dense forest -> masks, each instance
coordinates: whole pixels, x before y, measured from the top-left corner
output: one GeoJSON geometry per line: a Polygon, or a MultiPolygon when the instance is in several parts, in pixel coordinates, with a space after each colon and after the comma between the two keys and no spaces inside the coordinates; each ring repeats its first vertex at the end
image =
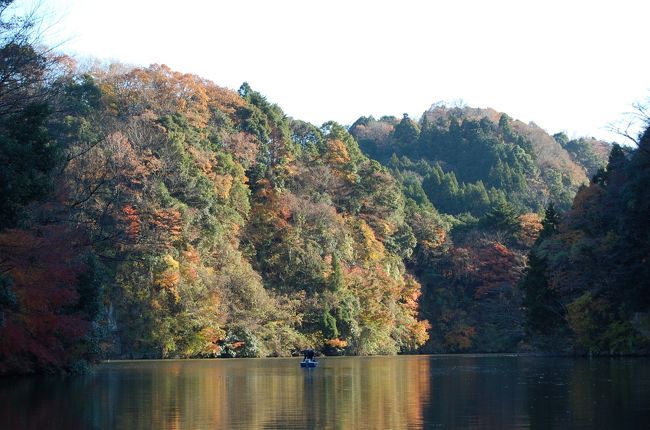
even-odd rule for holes
{"type": "Polygon", "coordinates": [[[34,38],[34,21],[9,14],[11,0],[0,0],[0,258],[0,374],[66,369],[76,371],[101,358],[238,357],[289,356],[311,346],[327,354],[385,354],[431,352],[555,351],[601,353],[647,353],[650,339],[650,300],[648,290],[648,130],[633,150],[590,139],[571,139],[561,133],[551,136],[535,124],[524,124],[496,111],[435,105],[418,120],[362,117],[349,128],[331,121],[319,126],[291,118],[245,82],[236,92],[194,75],[176,72],[161,64],[143,68],[113,64],[81,68],[70,57],[42,48],[34,38]]]}

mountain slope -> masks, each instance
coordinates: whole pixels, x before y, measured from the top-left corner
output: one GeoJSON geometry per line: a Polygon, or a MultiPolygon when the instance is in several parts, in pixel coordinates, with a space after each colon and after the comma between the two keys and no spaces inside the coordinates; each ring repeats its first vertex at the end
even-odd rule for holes
{"type": "MultiPolygon", "coordinates": [[[[582,166],[580,157],[573,156],[555,139],[538,126],[511,119],[506,115],[490,109],[456,108],[435,105],[416,123],[406,116],[400,120],[393,117],[384,117],[379,120],[362,117],[349,129],[365,152],[396,170],[414,172],[432,204],[444,212],[455,214],[469,212],[476,216],[483,215],[495,202],[506,200],[513,203],[522,211],[528,210],[539,211],[551,200],[563,208],[568,208],[572,198],[579,186],[588,182],[587,172],[593,170],[593,164],[582,166]],[[482,204],[472,204],[479,199],[482,204]],[[391,160],[393,153],[398,158],[391,160]]],[[[595,148],[590,154],[597,164],[605,161],[600,150],[595,148]]],[[[589,141],[581,141],[583,147],[597,146],[589,141]]]]}

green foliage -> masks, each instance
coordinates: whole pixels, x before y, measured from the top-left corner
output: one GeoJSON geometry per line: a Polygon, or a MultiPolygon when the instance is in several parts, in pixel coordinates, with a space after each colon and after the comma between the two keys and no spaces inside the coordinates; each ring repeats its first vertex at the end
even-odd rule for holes
{"type": "Polygon", "coordinates": [[[546,336],[554,334],[565,324],[564,319],[564,310],[560,302],[557,292],[550,288],[547,277],[547,263],[545,258],[539,256],[535,253],[531,253],[529,256],[528,264],[520,285],[525,298],[523,302],[526,310],[527,324],[527,329],[530,336],[546,336]]]}
{"type": "Polygon", "coordinates": [[[241,130],[251,134],[255,137],[259,144],[256,174],[253,179],[269,179],[273,185],[283,187],[286,173],[285,169],[301,149],[291,139],[291,134],[289,120],[277,105],[269,103],[263,95],[253,90],[246,82],[240,88],[239,93],[248,103],[239,109],[237,114],[241,123],[241,130]]]}
{"type": "Polygon", "coordinates": [[[339,259],[335,253],[332,257],[332,271],[329,277],[328,284],[330,291],[337,293],[342,291],[345,286],[345,281],[343,276],[343,272],[340,263],[339,259]]]}
{"type": "MultiPolygon", "coordinates": [[[[551,204],[541,227],[536,214],[550,198],[565,210],[577,188],[576,173],[549,163],[532,131],[509,117],[465,109],[432,109],[418,123],[407,117],[360,118],[349,130],[333,121],[317,126],[288,118],[279,107],[244,83],[237,94],[192,75],[179,74],[163,66],[131,69],[110,68],[79,76],[72,71],[46,80],[46,59],[28,45],[2,47],[6,60],[29,62],[10,81],[13,86],[23,83],[21,100],[3,95],[5,81],[0,82],[0,190],[5,200],[0,215],[0,326],[13,339],[0,347],[0,368],[24,352],[29,333],[41,333],[55,349],[30,349],[29,370],[46,365],[76,367],[93,357],[235,357],[287,356],[308,346],[349,354],[393,354],[420,350],[429,352],[510,351],[520,348],[525,333],[550,339],[573,336],[576,347],[593,352],[632,352],[647,347],[647,246],[648,180],[647,135],[632,155],[614,145],[608,164],[578,196],[565,218],[551,204]],[[61,288],[52,293],[45,272],[34,269],[43,256],[61,288]],[[37,245],[49,240],[61,256],[47,254],[37,245]],[[44,314],[61,325],[38,324],[44,314]],[[7,251],[18,244],[25,247],[21,255],[7,251]],[[535,244],[524,273],[525,256],[535,244]]],[[[555,146],[565,149],[589,171],[597,165],[592,143],[556,135],[555,146]]]]}
{"type": "Polygon", "coordinates": [[[526,276],[522,284],[527,294],[528,324],[535,331],[563,341],[569,340],[575,350],[592,353],[626,353],[647,351],[650,339],[639,322],[648,311],[650,304],[647,293],[647,265],[643,264],[648,252],[648,231],[647,216],[637,212],[650,184],[647,157],[641,146],[628,158],[619,146],[613,145],[607,167],[594,177],[594,181],[577,194],[571,211],[560,219],[553,207],[549,207],[543,230],[530,258],[526,276]],[[567,337],[567,329],[573,338],[567,337]]]}
{"type": "Polygon", "coordinates": [[[539,240],[542,240],[550,237],[554,234],[558,232],[558,228],[561,220],[561,217],[559,213],[556,209],[554,204],[550,202],[547,207],[545,211],[545,215],[542,221],[542,229],[540,233],[539,240]]]}
{"type": "Polygon", "coordinates": [[[323,333],[326,339],[330,339],[339,338],[339,331],[338,331],[336,318],[328,310],[324,310],[322,320],[323,329],[323,333]]]}
{"type": "MultiPolygon", "coordinates": [[[[480,217],[499,201],[507,200],[521,212],[540,211],[549,195],[564,208],[568,207],[579,183],[574,179],[580,172],[573,171],[571,166],[563,166],[539,157],[559,148],[549,147],[558,144],[547,135],[538,136],[538,131],[517,125],[505,114],[500,115],[498,123],[493,122],[493,111],[434,107],[423,115],[419,126],[406,116],[399,122],[391,118],[378,120],[362,117],[350,129],[365,152],[391,168],[396,176],[410,177],[408,172],[416,173],[429,201],[442,212],[456,215],[467,212],[480,217]]],[[[585,142],[583,146],[594,152],[592,142],[585,142]]],[[[560,148],[565,158],[569,149],[560,148]]],[[[575,162],[589,162],[584,156],[575,162]]],[[[407,185],[413,190],[413,180],[407,185]]]]}
{"type": "Polygon", "coordinates": [[[596,141],[583,138],[575,139],[570,140],[564,133],[553,134],[553,138],[570,154],[572,158],[585,168],[588,177],[592,177],[596,174],[598,170],[606,166],[606,159],[596,149],[600,147],[607,147],[607,144],[596,141]]]}
{"type": "Polygon", "coordinates": [[[49,113],[47,105],[28,105],[22,111],[0,118],[0,193],[3,197],[3,203],[0,212],[0,230],[15,226],[21,217],[21,211],[30,202],[44,198],[52,189],[52,183],[49,174],[60,162],[60,150],[50,137],[47,131],[46,125],[49,113]]]}
{"type": "Polygon", "coordinates": [[[516,209],[506,202],[499,202],[488,212],[485,215],[480,222],[481,226],[487,229],[497,231],[503,231],[511,235],[517,233],[520,227],[519,219],[519,215],[516,210],[516,209]]]}
{"type": "Polygon", "coordinates": [[[408,114],[404,114],[403,119],[395,127],[393,134],[393,138],[397,140],[401,144],[406,146],[410,146],[416,144],[418,140],[420,134],[420,130],[418,125],[408,117],[408,114]]]}

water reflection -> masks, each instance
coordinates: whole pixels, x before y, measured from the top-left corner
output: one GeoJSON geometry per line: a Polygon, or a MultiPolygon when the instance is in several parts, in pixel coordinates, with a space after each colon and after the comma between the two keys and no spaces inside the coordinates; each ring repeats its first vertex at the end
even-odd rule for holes
{"type": "Polygon", "coordinates": [[[650,366],[645,359],[608,359],[590,360],[501,356],[412,356],[408,357],[344,358],[323,359],[317,369],[301,369],[296,359],[174,361],[125,362],[104,364],[92,375],[71,378],[27,379],[0,379],[0,429],[202,429],[331,428],[344,429],[367,428],[475,428],[479,429],[526,428],[643,428],[650,420],[650,366]]]}

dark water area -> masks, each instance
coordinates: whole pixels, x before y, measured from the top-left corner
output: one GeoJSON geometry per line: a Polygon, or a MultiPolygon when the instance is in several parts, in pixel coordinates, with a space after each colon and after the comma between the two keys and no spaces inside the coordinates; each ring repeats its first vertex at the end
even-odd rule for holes
{"type": "Polygon", "coordinates": [[[328,429],[403,429],[650,429],[650,361],[646,358],[608,358],[588,359],[510,356],[506,355],[459,355],[451,356],[349,357],[322,359],[317,369],[301,369],[298,359],[250,359],[139,361],[103,363],[92,374],[70,377],[0,379],[0,429],[328,429]]]}

